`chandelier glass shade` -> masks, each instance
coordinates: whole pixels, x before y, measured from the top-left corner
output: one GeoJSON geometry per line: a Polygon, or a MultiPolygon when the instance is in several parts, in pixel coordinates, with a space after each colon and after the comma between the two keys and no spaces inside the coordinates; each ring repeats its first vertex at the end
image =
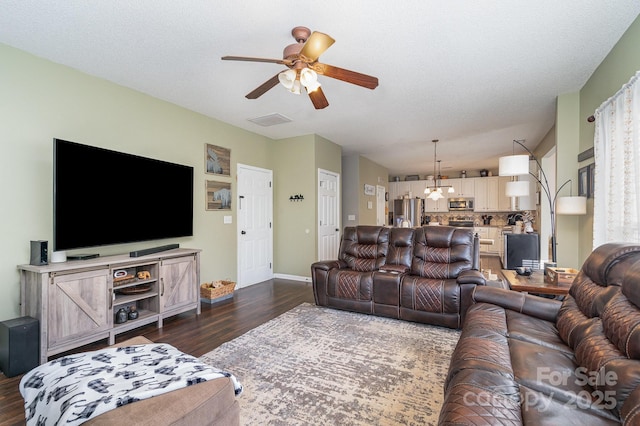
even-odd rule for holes
{"type": "Polygon", "coordinates": [[[443,189],[447,189],[447,193],[454,193],[455,191],[453,185],[441,185],[441,176],[439,167],[440,165],[440,160],[437,160],[437,144],[438,140],[436,139],[431,141],[434,143],[434,185],[430,186],[426,186],[424,193],[427,194],[427,198],[431,199],[436,201],[444,197],[443,193],[443,189]],[[438,166],[438,172],[436,175],[436,163],[438,166]]]}
{"type": "Polygon", "coordinates": [[[316,90],[321,86],[317,79],[317,74],[314,70],[307,68],[300,69],[302,70],[290,69],[282,72],[278,74],[278,79],[281,84],[291,92],[295,94],[301,94],[301,86],[304,86],[308,94],[316,90]]]}

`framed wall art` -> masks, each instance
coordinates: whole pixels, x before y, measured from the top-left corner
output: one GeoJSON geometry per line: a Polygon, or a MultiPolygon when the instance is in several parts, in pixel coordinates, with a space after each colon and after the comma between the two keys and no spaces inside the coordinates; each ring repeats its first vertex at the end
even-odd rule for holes
{"type": "Polygon", "coordinates": [[[367,195],[374,195],[376,194],[376,190],[375,186],[367,184],[364,184],[364,194],[367,195]]]}
{"type": "Polygon", "coordinates": [[[589,170],[589,166],[586,166],[579,169],[578,174],[578,195],[581,196],[589,197],[590,191],[589,185],[590,183],[589,170]]]}
{"type": "Polygon", "coordinates": [[[230,149],[210,144],[205,144],[205,172],[208,174],[213,174],[225,176],[230,176],[230,149]]]}
{"type": "Polygon", "coordinates": [[[594,191],[595,185],[594,187],[595,171],[595,163],[591,163],[588,167],[589,185],[589,193],[588,198],[590,198],[594,197],[594,191]]]}
{"type": "Polygon", "coordinates": [[[231,210],[232,193],[231,190],[231,183],[207,180],[205,182],[205,190],[206,204],[205,209],[208,211],[214,211],[231,210]]]}

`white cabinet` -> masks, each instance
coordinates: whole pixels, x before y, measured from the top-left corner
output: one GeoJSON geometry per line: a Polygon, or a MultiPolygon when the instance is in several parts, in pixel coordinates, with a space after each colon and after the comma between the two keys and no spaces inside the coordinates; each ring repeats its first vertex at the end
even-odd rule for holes
{"type": "Polygon", "coordinates": [[[448,194],[450,198],[471,198],[475,197],[475,178],[457,178],[455,179],[450,179],[443,181],[443,185],[449,185],[453,186],[454,190],[454,194],[448,194]]]}
{"type": "Polygon", "coordinates": [[[496,227],[475,227],[473,232],[477,233],[480,239],[485,239],[487,241],[491,240],[494,243],[490,244],[480,244],[480,252],[487,254],[500,254],[501,240],[501,230],[496,227]]]}
{"type": "Polygon", "coordinates": [[[508,177],[499,177],[495,176],[493,177],[476,178],[475,183],[475,212],[488,212],[511,211],[511,198],[506,196],[506,183],[511,179],[508,177]]]}
{"type": "Polygon", "coordinates": [[[438,212],[448,212],[448,205],[447,198],[443,198],[435,201],[427,197],[425,200],[425,212],[431,212],[429,213],[438,212]]]}
{"type": "MultiPolygon", "coordinates": [[[[517,210],[536,210],[537,196],[537,182],[535,178],[530,174],[525,176],[519,176],[518,179],[520,181],[524,180],[529,182],[529,196],[521,197],[517,197],[517,210]]],[[[536,161],[532,160],[529,163],[529,171],[537,176],[538,174],[538,169],[536,161]]]]}

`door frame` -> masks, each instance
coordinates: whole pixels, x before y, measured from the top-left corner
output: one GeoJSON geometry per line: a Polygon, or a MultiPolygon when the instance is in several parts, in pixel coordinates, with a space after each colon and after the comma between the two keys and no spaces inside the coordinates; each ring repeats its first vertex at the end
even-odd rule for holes
{"type": "Polygon", "coordinates": [[[320,193],[319,186],[321,173],[331,175],[336,177],[336,186],[337,190],[336,201],[336,221],[338,229],[342,229],[341,226],[341,177],[340,173],[334,172],[326,169],[318,168],[317,170],[316,193],[317,206],[316,207],[316,238],[317,242],[316,249],[316,260],[320,258],[322,240],[320,237],[320,225],[319,220],[321,203],[320,202],[320,193]]]}
{"type": "Polygon", "coordinates": [[[240,207],[240,194],[239,192],[241,176],[240,170],[242,169],[251,171],[264,172],[268,173],[271,181],[271,190],[269,196],[271,223],[269,235],[270,245],[269,243],[272,265],[271,272],[271,278],[273,278],[274,264],[273,266],[274,237],[273,202],[274,181],[273,180],[273,170],[239,163],[236,164],[236,195],[235,197],[237,209],[236,214],[236,246],[237,288],[241,288],[247,284],[241,281],[242,276],[241,269],[241,264],[240,260],[241,248],[240,240],[242,227],[239,219],[240,215],[239,211],[240,207]]]}

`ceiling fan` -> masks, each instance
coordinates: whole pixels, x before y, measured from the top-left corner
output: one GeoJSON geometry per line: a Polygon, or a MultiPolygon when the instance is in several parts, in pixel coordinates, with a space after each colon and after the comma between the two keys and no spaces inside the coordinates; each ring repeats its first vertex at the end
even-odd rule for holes
{"type": "Polygon", "coordinates": [[[249,93],[245,97],[249,99],[256,99],[278,84],[279,82],[292,92],[297,94],[301,93],[301,85],[305,88],[315,108],[322,109],[328,106],[329,104],[317,80],[317,74],[322,75],[374,90],[378,85],[378,79],[375,77],[326,64],[318,62],[319,56],[323,53],[336,41],[326,34],[314,31],[313,33],[306,27],[299,26],[294,28],[291,33],[297,43],[286,46],[283,52],[283,59],[273,59],[237,56],[222,56],[222,60],[277,63],[290,68],[275,75],[249,93]]]}

